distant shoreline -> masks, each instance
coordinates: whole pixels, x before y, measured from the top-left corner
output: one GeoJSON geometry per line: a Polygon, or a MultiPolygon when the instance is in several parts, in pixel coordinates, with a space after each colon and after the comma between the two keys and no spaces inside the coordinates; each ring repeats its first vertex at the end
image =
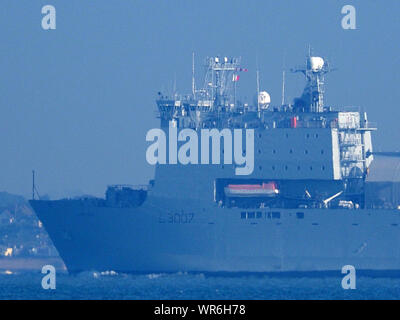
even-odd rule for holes
{"type": "Polygon", "coordinates": [[[0,260],[0,273],[5,273],[3,272],[10,271],[12,272],[17,271],[37,271],[41,272],[43,265],[53,265],[57,271],[61,271],[66,272],[66,268],[61,258],[57,257],[2,257],[0,260]]]}

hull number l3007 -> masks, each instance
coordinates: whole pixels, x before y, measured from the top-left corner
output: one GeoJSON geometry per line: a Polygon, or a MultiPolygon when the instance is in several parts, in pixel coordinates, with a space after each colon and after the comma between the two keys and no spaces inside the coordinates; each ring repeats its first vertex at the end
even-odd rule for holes
{"type": "Polygon", "coordinates": [[[159,223],[166,223],[183,224],[190,223],[192,222],[194,217],[194,213],[167,213],[166,215],[164,214],[160,214],[159,219],[159,223]]]}

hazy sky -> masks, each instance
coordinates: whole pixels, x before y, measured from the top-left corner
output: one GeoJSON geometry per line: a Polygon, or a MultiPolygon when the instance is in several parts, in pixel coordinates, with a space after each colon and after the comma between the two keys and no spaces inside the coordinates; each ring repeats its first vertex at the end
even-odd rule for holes
{"type": "MultiPolygon", "coordinates": [[[[375,150],[400,150],[400,105],[399,73],[400,69],[399,26],[400,1],[349,1],[327,0],[259,1],[121,0],[104,1],[82,0],[2,0],[0,14],[0,190],[29,196],[31,188],[31,170],[36,169],[39,193],[58,197],[74,195],[81,193],[103,195],[107,184],[122,183],[146,183],[153,175],[154,168],[146,164],[145,155],[146,146],[145,135],[148,130],[157,126],[155,98],[158,90],[172,91],[175,73],[178,91],[189,92],[191,88],[191,58],[193,50],[196,55],[197,80],[200,84],[202,66],[205,56],[220,55],[242,56],[242,65],[250,71],[240,75],[239,96],[252,98],[256,88],[255,73],[257,59],[260,68],[261,88],[271,93],[272,103],[280,103],[283,64],[288,68],[304,63],[309,44],[313,47],[315,54],[325,56],[338,70],[328,75],[326,101],[330,105],[363,106],[368,113],[370,121],[378,122],[379,130],[373,137],[375,150]],[[341,7],[346,4],[355,5],[357,15],[357,30],[344,30],[341,26],[341,7]],[[57,29],[44,31],[41,26],[41,7],[48,3],[56,7],[57,29]]],[[[287,74],[287,97],[291,99],[301,93],[304,82],[299,74],[287,74]]]]}

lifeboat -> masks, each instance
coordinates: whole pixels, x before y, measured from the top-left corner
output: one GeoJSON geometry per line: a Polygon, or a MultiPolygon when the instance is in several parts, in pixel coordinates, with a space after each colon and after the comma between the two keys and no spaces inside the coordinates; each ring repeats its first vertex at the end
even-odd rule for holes
{"type": "Polygon", "coordinates": [[[227,185],[224,189],[226,196],[231,197],[271,197],[275,196],[280,193],[275,183],[276,182],[267,182],[269,183],[255,184],[231,184],[227,185]]]}

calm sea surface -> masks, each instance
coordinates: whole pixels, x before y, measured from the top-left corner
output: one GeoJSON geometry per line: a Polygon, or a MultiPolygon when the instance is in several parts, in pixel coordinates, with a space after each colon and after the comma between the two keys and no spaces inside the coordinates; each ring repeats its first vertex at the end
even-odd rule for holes
{"type": "Polygon", "coordinates": [[[75,275],[57,274],[55,290],[44,290],[41,286],[42,273],[37,272],[23,272],[10,274],[0,274],[0,299],[400,299],[400,278],[379,278],[357,277],[356,290],[343,290],[341,286],[341,277],[322,277],[318,278],[302,277],[276,277],[257,275],[233,276],[215,276],[200,274],[188,274],[184,273],[135,275],[125,274],[103,274],[96,272],[87,272],[75,275]]]}

